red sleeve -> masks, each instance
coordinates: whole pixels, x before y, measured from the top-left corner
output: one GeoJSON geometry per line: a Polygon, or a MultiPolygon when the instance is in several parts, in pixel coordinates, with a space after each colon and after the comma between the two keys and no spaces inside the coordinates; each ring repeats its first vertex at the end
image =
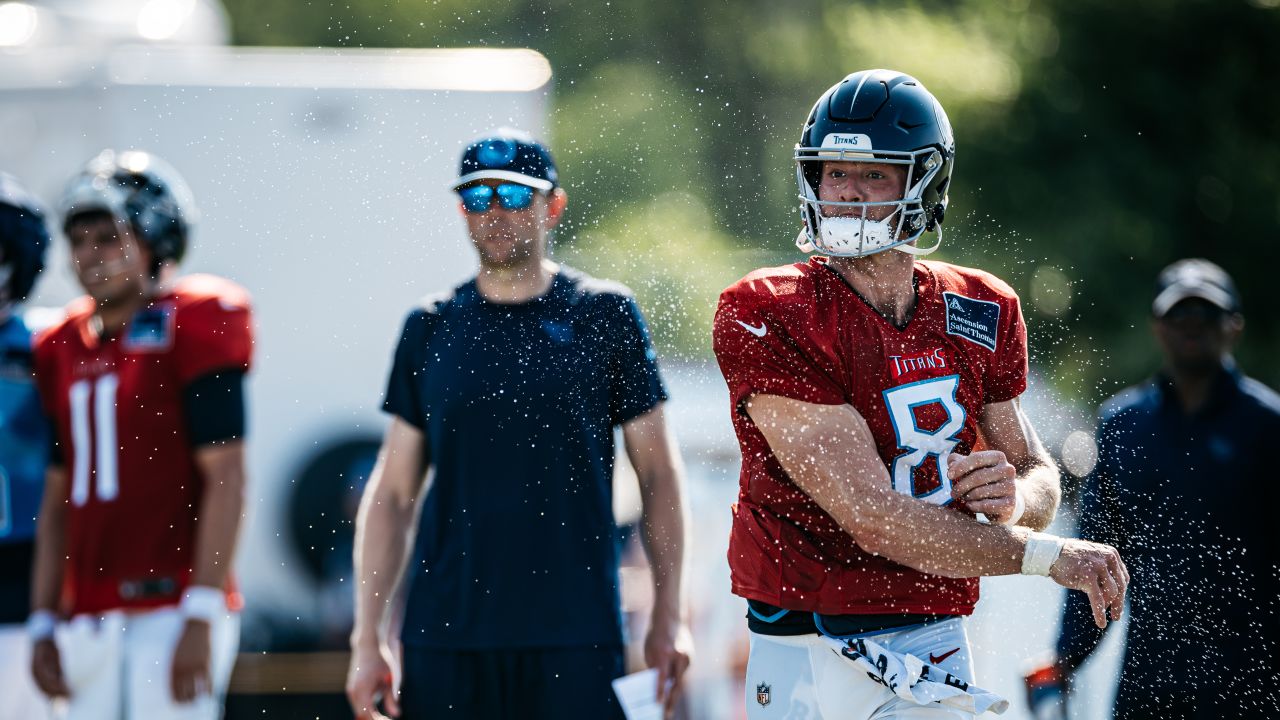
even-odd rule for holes
{"type": "Polygon", "coordinates": [[[984,403],[1003,402],[1017,397],[1023,393],[1027,387],[1028,365],[1027,334],[1018,296],[1011,294],[1006,302],[1002,303],[1002,314],[996,352],[988,369],[985,385],[984,403]]]}
{"type": "Polygon", "coordinates": [[[753,394],[771,394],[816,404],[836,405],[846,403],[845,394],[833,377],[834,361],[828,357],[825,362],[817,344],[803,330],[812,325],[803,311],[812,304],[771,302],[772,298],[751,294],[749,286],[738,285],[722,293],[713,328],[713,343],[718,362],[729,388],[734,407],[738,407],[753,394]]]}
{"type": "Polygon", "coordinates": [[[183,307],[178,317],[174,352],[179,380],[184,386],[197,378],[219,371],[232,370],[248,371],[251,362],[253,343],[251,306],[247,293],[240,291],[202,297],[183,307]]]}

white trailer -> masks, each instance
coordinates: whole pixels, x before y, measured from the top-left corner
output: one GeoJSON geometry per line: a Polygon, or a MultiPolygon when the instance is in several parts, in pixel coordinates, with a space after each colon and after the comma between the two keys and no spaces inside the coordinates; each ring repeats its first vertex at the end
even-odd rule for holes
{"type": "MultiPolygon", "coordinates": [[[[376,440],[383,426],[378,404],[401,319],[418,297],[462,281],[475,264],[449,185],[465,142],[494,127],[509,124],[543,134],[552,72],[544,56],[529,50],[299,50],[153,45],[91,44],[0,48],[0,168],[12,173],[51,205],[65,180],[94,154],[105,147],[147,149],[176,166],[192,187],[202,213],[183,270],[221,274],[246,286],[254,294],[257,317],[256,363],[250,378],[249,520],[242,537],[237,571],[251,609],[313,623],[322,612],[314,583],[304,570],[308,560],[291,549],[286,511],[305,466],[328,448],[353,440],[376,440]]],[[[33,304],[60,305],[77,294],[63,242],[57,241],[33,304]]]]}

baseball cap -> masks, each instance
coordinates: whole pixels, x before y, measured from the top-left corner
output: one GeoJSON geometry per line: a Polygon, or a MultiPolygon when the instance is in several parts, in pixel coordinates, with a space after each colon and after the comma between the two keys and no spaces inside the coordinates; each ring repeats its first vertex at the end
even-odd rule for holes
{"type": "Polygon", "coordinates": [[[487,136],[473,142],[466,147],[462,156],[459,177],[452,186],[453,191],[473,181],[485,179],[503,180],[523,184],[544,192],[552,190],[558,183],[558,173],[549,150],[526,132],[509,128],[499,128],[487,136]]]}
{"type": "Polygon", "coordinates": [[[1240,298],[1231,277],[1219,266],[1205,259],[1195,258],[1180,260],[1168,266],[1159,274],[1156,285],[1156,295],[1151,310],[1156,317],[1163,317],[1176,303],[1189,298],[1199,298],[1207,301],[1227,312],[1240,312],[1240,298]]]}

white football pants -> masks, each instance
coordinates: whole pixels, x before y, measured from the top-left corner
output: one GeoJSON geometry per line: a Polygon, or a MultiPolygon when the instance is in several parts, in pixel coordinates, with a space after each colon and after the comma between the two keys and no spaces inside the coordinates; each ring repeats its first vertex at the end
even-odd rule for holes
{"type": "Polygon", "coordinates": [[[31,644],[24,624],[0,625],[0,720],[45,720],[50,717],[51,705],[35,685],[31,670],[31,644]]]}
{"type": "Polygon", "coordinates": [[[55,637],[71,698],[66,704],[65,720],[217,720],[221,715],[223,699],[238,648],[239,619],[237,614],[221,615],[212,623],[210,635],[212,692],[198,696],[193,702],[180,704],[173,699],[170,680],[173,654],[186,622],[185,616],[174,606],[141,612],[111,611],[100,617],[80,614],[56,629],[55,637]]]}
{"type": "Polygon", "coordinates": [[[962,617],[920,627],[865,636],[845,642],[815,634],[791,637],[750,634],[751,645],[745,686],[748,720],[956,720],[972,718],[988,710],[1001,714],[1008,706],[1007,700],[967,683],[973,676],[970,646],[962,617]]]}

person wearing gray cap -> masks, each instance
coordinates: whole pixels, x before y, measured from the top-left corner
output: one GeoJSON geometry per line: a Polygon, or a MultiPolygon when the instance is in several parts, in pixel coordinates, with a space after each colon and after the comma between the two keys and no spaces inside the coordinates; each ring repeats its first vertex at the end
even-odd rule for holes
{"type": "MultiPolygon", "coordinates": [[[[1233,281],[1221,267],[1204,259],[1185,259],[1160,272],[1152,308],[1152,328],[1164,361],[1154,378],[1120,393],[1102,406],[1098,436],[1098,460],[1082,491],[1081,537],[1114,545],[1126,557],[1132,572],[1128,636],[1114,708],[1115,720],[1274,717],[1280,701],[1280,622],[1280,553],[1273,533],[1274,509],[1280,501],[1271,449],[1280,435],[1280,395],[1240,372],[1231,354],[1244,329],[1243,303],[1233,281]]],[[[1028,676],[1028,693],[1040,719],[1062,716],[1061,694],[1104,635],[1088,619],[1088,608],[1070,597],[1057,644],[1057,661],[1028,676]]]]}
{"type": "Polygon", "coordinates": [[[477,276],[451,291],[429,297],[408,315],[394,357],[383,408],[392,416],[377,464],[365,489],[356,525],[356,614],[347,695],[358,718],[499,718],[622,718],[610,681],[625,673],[618,575],[619,543],[612,513],[614,430],[618,426],[643,492],[641,535],[653,566],[654,607],[644,651],[646,664],[659,670],[655,690],[670,710],[692,650],[681,595],[684,536],[682,469],[662,412],[666,393],[644,322],[629,289],[551,262],[547,239],[568,203],[549,150],[524,132],[502,129],[465,147],[454,190],[479,262],[477,276]],[[396,664],[384,626],[402,570],[407,588],[400,642],[399,695],[391,676],[396,664]]]}

